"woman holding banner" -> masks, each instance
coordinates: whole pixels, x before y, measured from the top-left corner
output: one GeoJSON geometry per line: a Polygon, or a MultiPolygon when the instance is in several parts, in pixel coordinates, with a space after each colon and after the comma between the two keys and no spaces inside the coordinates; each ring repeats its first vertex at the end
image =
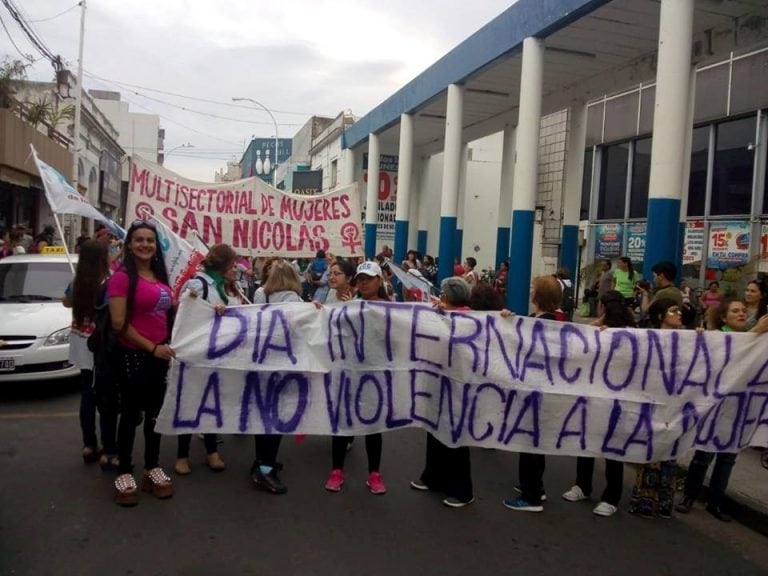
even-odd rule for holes
{"type": "MultiPolygon", "coordinates": [[[[278,476],[278,472],[281,468],[277,461],[277,457],[282,437],[278,434],[262,434],[255,436],[255,459],[251,469],[251,479],[255,488],[277,495],[286,493],[287,489],[278,476]]],[[[293,266],[286,260],[278,258],[272,261],[268,269],[268,276],[263,287],[264,303],[270,304],[294,302],[303,302],[301,281],[293,266]]]]}
{"type": "MultiPolygon", "coordinates": [[[[201,297],[219,311],[223,311],[225,307],[240,305],[245,303],[236,283],[237,274],[239,273],[238,256],[230,246],[225,244],[218,244],[211,247],[202,263],[203,270],[185,284],[181,292],[188,292],[191,297],[201,297]]],[[[210,433],[203,435],[206,452],[206,464],[212,471],[219,472],[225,470],[225,464],[218,452],[218,442],[216,434],[210,433]]],[[[191,440],[191,434],[183,434],[178,436],[177,458],[174,469],[177,474],[184,475],[191,473],[191,469],[189,457],[191,440]]]]}
{"type": "MultiPolygon", "coordinates": [[[[737,455],[737,453],[729,452],[712,453],[701,450],[696,450],[687,472],[683,499],[674,509],[683,514],[690,512],[704,482],[709,465],[715,460],[715,465],[710,478],[708,500],[706,511],[720,521],[727,522],[731,520],[730,516],[722,512],[721,505],[737,455]]],[[[768,315],[763,315],[751,329],[747,330],[747,307],[742,300],[726,298],[717,307],[708,309],[708,326],[723,332],[740,332],[765,333],[768,329],[768,315]]]]}
{"type": "MultiPolygon", "coordinates": [[[[356,269],[355,282],[360,299],[371,301],[389,301],[384,284],[383,273],[380,266],[375,262],[368,261],[361,264],[356,269]]],[[[368,461],[368,477],[366,484],[370,492],[375,495],[381,495],[386,493],[386,487],[379,471],[383,444],[383,437],[381,433],[365,435],[365,442],[368,461]]],[[[340,492],[344,483],[344,464],[350,440],[348,436],[333,436],[332,441],[332,468],[324,488],[331,492],[340,492]]]]}
{"type": "MultiPolygon", "coordinates": [[[[626,300],[621,292],[611,289],[600,298],[600,318],[593,324],[602,328],[618,328],[635,327],[634,316],[626,304],[626,300]]],[[[606,487],[597,506],[593,509],[593,513],[598,516],[609,517],[616,513],[623,489],[623,476],[624,466],[623,462],[605,459],[605,467],[606,487]]],[[[570,502],[576,502],[588,499],[592,492],[592,482],[595,458],[579,456],[577,460],[577,471],[576,482],[569,490],[562,494],[563,499],[570,502]]]]}
{"type": "Polygon", "coordinates": [[[328,272],[328,282],[330,289],[325,300],[325,304],[331,304],[349,301],[355,297],[355,288],[352,283],[355,273],[355,266],[347,260],[337,259],[330,266],[328,272]]]}
{"type": "MultiPolygon", "coordinates": [[[[641,516],[651,518],[656,516],[667,519],[672,517],[672,509],[676,478],[677,466],[674,460],[643,464],[638,468],[636,482],[631,494],[629,512],[641,516]]],[[[647,311],[650,328],[657,329],[677,330],[682,328],[682,311],[675,301],[671,299],[663,298],[653,302],[647,311]]]]}
{"type": "MultiPolygon", "coordinates": [[[[504,506],[516,511],[543,512],[542,502],[546,499],[543,483],[543,476],[545,468],[545,458],[543,454],[520,453],[519,460],[520,496],[515,498],[508,498],[503,501],[504,506]]],[[[531,300],[534,308],[533,317],[543,320],[556,320],[555,312],[560,307],[562,296],[562,290],[559,281],[553,276],[541,276],[534,279],[531,300]]],[[[506,309],[501,312],[502,317],[508,317],[514,314],[506,309]]]]}
{"type": "MultiPolygon", "coordinates": [[[[441,502],[448,507],[459,508],[471,504],[474,500],[471,472],[470,450],[468,446],[448,447],[429,432],[427,436],[425,466],[420,478],[409,483],[412,489],[420,491],[436,491],[444,493],[446,497],[441,502]]],[[[459,312],[473,310],[469,307],[472,291],[468,283],[463,278],[451,277],[443,280],[441,284],[440,300],[435,305],[442,310],[459,312]]],[[[494,294],[491,287],[485,286],[494,294]]]]}
{"type": "Polygon", "coordinates": [[[107,290],[112,327],[118,334],[116,375],[120,396],[120,419],[118,434],[119,475],[115,482],[117,504],[130,507],[138,502],[137,486],[133,475],[132,455],[136,429],[144,411],[145,460],[142,490],[153,493],[157,498],[170,498],[173,494],[173,486],[170,478],[159,465],[160,435],[153,429],[165,395],[168,365],[175,354],[169,343],[173,318],[172,294],[156,230],[153,225],[145,221],[135,221],[127,231],[122,267],[109,279],[107,290]]]}

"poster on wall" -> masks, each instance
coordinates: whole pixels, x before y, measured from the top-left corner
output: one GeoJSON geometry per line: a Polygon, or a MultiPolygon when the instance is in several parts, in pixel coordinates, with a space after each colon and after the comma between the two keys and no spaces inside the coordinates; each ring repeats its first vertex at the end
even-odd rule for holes
{"type": "Polygon", "coordinates": [[[323,172],[321,168],[320,170],[304,171],[297,171],[293,172],[292,191],[293,194],[308,196],[313,196],[322,193],[322,186],[323,172]]]}
{"type": "Polygon", "coordinates": [[[595,226],[596,237],[595,256],[596,260],[603,259],[612,259],[617,258],[623,255],[623,224],[617,223],[611,224],[600,224],[595,226]]]}
{"type": "Polygon", "coordinates": [[[635,263],[644,263],[646,240],[647,223],[642,223],[632,223],[627,225],[627,247],[625,255],[631,259],[635,263]]]}
{"type": "Polygon", "coordinates": [[[691,265],[701,263],[704,249],[704,220],[696,220],[694,221],[688,221],[686,225],[683,250],[683,265],[691,265]]]}
{"type": "MultiPolygon", "coordinates": [[[[378,194],[378,211],[377,244],[388,243],[391,247],[394,240],[394,235],[396,211],[397,189],[398,156],[381,154],[380,159],[380,166],[378,194]]],[[[368,175],[368,155],[363,153],[363,182],[367,187],[368,175]]],[[[361,194],[361,199],[364,204],[366,200],[365,187],[361,194]]],[[[363,213],[363,222],[366,217],[363,213]]]]}
{"type": "Polygon", "coordinates": [[[758,271],[762,273],[768,273],[768,223],[764,222],[761,225],[760,250],[760,257],[758,265],[758,271]]]}
{"type": "Polygon", "coordinates": [[[725,269],[745,265],[750,260],[750,223],[746,221],[728,221],[724,222],[713,222],[710,227],[709,238],[709,246],[707,262],[708,268],[725,269]]]}
{"type": "Polygon", "coordinates": [[[275,151],[276,142],[274,138],[253,138],[250,143],[241,161],[241,172],[242,178],[256,177],[269,184],[273,184],[273,174],[278,165],[282,165],[291,157],[293,140],[289,138],[279,138],[277,143],[279,147],[277,155],[275,151]]]}

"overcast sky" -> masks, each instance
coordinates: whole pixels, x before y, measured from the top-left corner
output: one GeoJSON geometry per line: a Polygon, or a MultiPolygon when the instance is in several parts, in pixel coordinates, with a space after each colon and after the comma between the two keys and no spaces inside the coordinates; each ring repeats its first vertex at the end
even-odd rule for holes
{"type": "MultiPolygon", "coordinates": [[[[249,138],[274,136],[273,124],[265,112],[230,102],[233,96],[252,97],[275,112],[281,137],[292,137],[312,114],[334,116],[346,109],[362,116],[510,5],[515,0],[444,0],[375,2],[368,0],[283,0],[262,3],[245,0],[87,0],[84,87],[120,91],[131,104],[131,111],[157,113],[166,132],[166,151],[188,142],[194,148],[179,148],[167,157],[166,166],[188,177],[212,182],[214,171],[225,166],[227,160],[239,160],[249,138]],[[202,102],[164,94],[149,89],[175,93],[218,101],[223,104],[202,102]],[[128,88],[114,82],[145,87],[128,88]]],[[[62,56],[76,71],[80,12],[74,0],[15,0],[25,16],[51,51],[62,56]]],[[[0,16],[21,52],[40,57],[1,3],[0,16]]],[[[30,68],[29,79],[52,80],[53,68],[44,58],[30,68]]],[[[5,31],[0,28],[0,56],[18,56],[5,31]]]]}

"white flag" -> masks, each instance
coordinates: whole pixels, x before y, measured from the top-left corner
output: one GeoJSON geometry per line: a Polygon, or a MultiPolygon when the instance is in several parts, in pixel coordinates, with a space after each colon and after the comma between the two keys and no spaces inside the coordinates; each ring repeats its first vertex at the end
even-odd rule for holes
{"type": "Polygon", "coordinates": [[[165,224],[153,216],[148,216],[147,220],[155,226],[169,278],[169,283],[173,291],[174,299],[178,299],[181,290],[186,282],[195,276],[202,261],[205,257],[205,253],[194,247],[188,242],[175,233],[165,224]]]}
{"type": "Polygon", "coordinates": [[[34,147],[30,145],[34,159],[44,185],[45,194],[52,211],[58,214],[73,214],[108,223],[112,223],[109,219],[90,204],[87,198],[77,192],[62,174],[55,169],[39,159],[34,147]]]}

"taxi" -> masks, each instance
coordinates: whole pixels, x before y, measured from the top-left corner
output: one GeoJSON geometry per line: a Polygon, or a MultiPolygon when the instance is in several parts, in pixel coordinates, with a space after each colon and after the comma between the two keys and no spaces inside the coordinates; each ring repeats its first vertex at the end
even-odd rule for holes
{"type": "MultiPolygon", "coordinates": [[[[51,246],[39,254],[14,255],[0,259],[0,382],[10,382],[67,378],[79,375],[79,370],[68,362],[71,318],[71,310],[64,307],[62,301],[66,289],[73,277],[72,269],[63,247],[51,246]]],[[[71,255],[73,266],[77,259],[77,255],[71,255]]]]}

